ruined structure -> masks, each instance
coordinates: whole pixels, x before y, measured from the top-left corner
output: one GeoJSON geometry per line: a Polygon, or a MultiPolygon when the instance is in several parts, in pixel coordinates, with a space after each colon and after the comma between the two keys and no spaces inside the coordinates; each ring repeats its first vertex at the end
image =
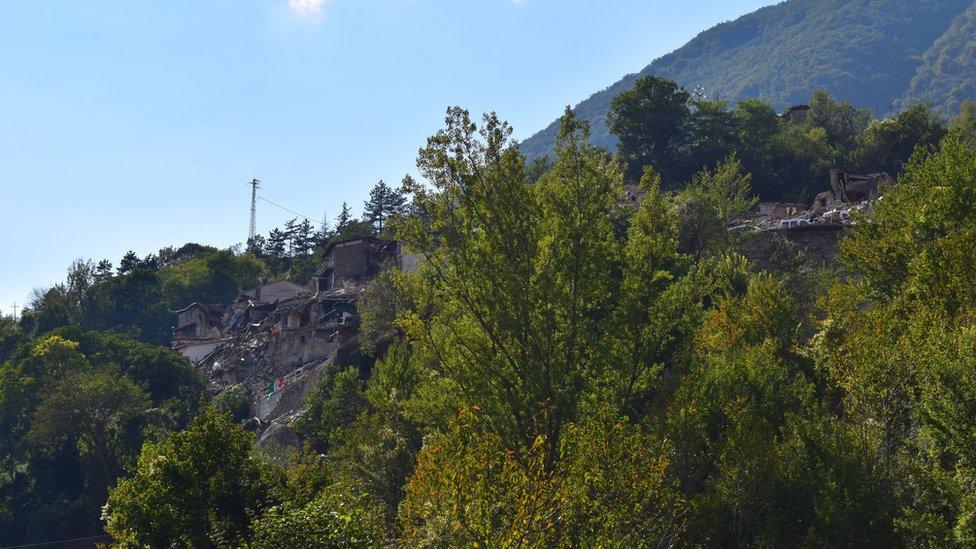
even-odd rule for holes
{"type": "Polygon", "coordinates": [[[389,265],[400,260],[400,247],[397,242],[369,236],[364,236],[332,243],[325,249],[325,258],[321,267],[315,272],[312,282],[313,289],[318,292],[326,292],[339,289],[353,289],[360,286],[369,279],[376,276],[384,265],[389,265]]]}
{"type": "Polygon", "coordinates": [[[810,109],[810,105],[798,105],[787,108],[780,117],[784,120],[796,124],[802,124],[806,122],[810,109]]]}
{"type": "Polygon", "coordinates": [[[273,304],[296,297],[306,291],[305,287],[299,285],[286,280],[282,280],[262,285],[253,289],[247,290],[242,293],[242,297],[251,298],[261,303],[273,304]]]}
{"type": "Polygon", "coordinates": [[[206,305],[198,303],[193,303],[183,309],[176,311],[177,319],[177,327],[174,331],[174,339],[183,340],[206,339],[214,335],[220,328],[222,323],[221,319],[225,311],[224,305],[206,305]]]}
{"type": "Polygon", "coordinates": [[[764,218],[772,221],[776,221],[794,217],[803,213],[806,209],[803,204],[793,203],[769,202],[771,203],[761,203],[756,206],[754,212],[757,217],[764,218]]]}
{"type": "Polygon", "coordinates": [[[174,346],[191,358],[202,375],[210,381],[210,393],[216,394],[233,387],[242,387],[251,398],[257,431],[263,431],[270,425],[280,426],[289,423],[301,410],[302,400],[330,366],[361,363],[363,358],[359,354],[359,316],[356,304],[367,283],[385,269],[395,266],[409,271],[417,268],[420,257],[404,253],[399,242],[367,236],[335,242],[327,247],[324,260],[307,287],[284,281],[273,282],[244,292],[232,303],[225,305],[192,305],[179,312],[179,327],[174,333],[174,346]],[[186,345],[180,334],[193,334],[192,346],[186,345]]]}
{"type": "MultiPolygon", "coordinates": [[[[830,181],[832,197],[837,201],[843,203],[855,203],[871,199],[882,184],[889,184],[894,181],[892,177],[886,173],[864,174],[856,174],[848,173],[838,169],[830,169],[830,181]]],[[[819,195],[818,200],[823,196],[819,195]]]]}

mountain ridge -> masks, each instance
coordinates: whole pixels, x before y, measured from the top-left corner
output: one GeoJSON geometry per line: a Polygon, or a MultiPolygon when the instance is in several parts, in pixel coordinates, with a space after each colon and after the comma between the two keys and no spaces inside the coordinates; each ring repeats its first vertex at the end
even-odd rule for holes
{"type": "MultiPolygon", "coordinates": [[[[590,123],[592,143],[613,148],[617,139],[609,133],[604,120],[611,100],[641,77],[651,75],[672,79],[689,90],[701,86],[709,97],[733,102],[750,97],[769,101],[778,109],[805,102],[816,89],[825,88],[836,96],[883,116],[921,102],[929,102],[947,114],[956,112],[963,98],[976,95],[976,3],[972,0],[790,0],[766,7],[705,30],[683,46],[651,62],[640,71],[625,76],[576,105],[574,112],[590,123]]],[[[531,159],[550,152],[559,126],[555,122],[522,142],[522,151],[531,159]]]]}

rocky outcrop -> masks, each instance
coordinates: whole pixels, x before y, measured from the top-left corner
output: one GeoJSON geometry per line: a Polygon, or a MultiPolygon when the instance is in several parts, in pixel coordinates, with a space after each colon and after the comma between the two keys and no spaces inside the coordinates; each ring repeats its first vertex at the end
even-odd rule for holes
{"type": "Polygon", "coordinates": [[[744,234],[738,246],[739,252],[755,264],[760,269],[775,272],[792,272],[796,273],[811,272],[822,269],[836,269],[840,241],[850,228],[839,224],[812,224],[786,229],[773,229],[744,234]]]}

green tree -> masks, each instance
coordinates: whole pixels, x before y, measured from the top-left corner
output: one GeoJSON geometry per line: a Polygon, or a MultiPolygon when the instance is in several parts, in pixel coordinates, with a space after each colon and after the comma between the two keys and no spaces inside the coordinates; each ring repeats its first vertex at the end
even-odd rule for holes
{"type": "Polygon", "coordinates": [[[555,447],[566,422],[574,418],[589,381],[600,373],[606,340],[599,335],[618,247],[609,213],[621,191],[620,175],[605,157],[586,143],[586,127],[567,111],[555,166],[533,186],[524,181],[524,162],[509,139],[511,129],[492,115],[487,115],[479,136],[466,111],[454,107],[448,111],[447,127],[431,138],[417,161],[421,172],[431,181],[434,189],[414,188],[415,201],[428,217],[409,220],[400,231],[401,238],[427,258],[420,272],[424,284],[400,286],[417,307],[405,314],[402,323],[417,352],[462,391],[464,400],[485,410],[503,441],[515,452],[526,451],[540,434],[555,447]]]}
{"type": "Polygon", "coordinates": [[[639,181],[646,166],[651,166],[660,173],[666,188],[674,188],[683,178],[685,173],[680,161],[681,153],[687,142],[687,127],[691,114],[689,93],[672,81],[649,76],[638,79],[632,88],[620,94],[612,101],[607,117],[608,127],[611,133],[619,138],[618,152],[626,167],[626,176],[629,181],[639,181]]]}
{"type": "Polygon", "coordinates": [[[382,234],[388,221],[405,214],[406,198],[401,190],[392,188],[380,180],[371,190],[368,200],[364,204],[363,220],[373,226],[377,234],[382,234]]]}
{"type": "Polygon", "coordinates": [[[141,441],[141,426],[151,405],[149,397],[128,378],[109,370],[105,371],[70,372],[49,389],[35,412],[29,436],[32,443],[44,453],[53,454],[65,445],[74,446],[84,464],[86,488],[88,500],[87,514],[91,523],[98,523],[99,507],[105,500],[109,486],[120,473],[130,457],[135,455],[141,441]]]}
{"type": "Polygon", "coordinates": [[[822,128],[826,133],[827,141],[835,153],[834,165],[844,159],[854,150],[858,137],[868,126],[872,117],[870,111],[866,109],[857,109],[848,101],[836,101],[825,89],[815,91],[810,102],[810,109],[807,119],[807,125],[812,128],[822,128]]]}
{"type": "Polygon", "coordinates": [[[341,440],[345,429],[366,409],[358,367],[330,368],[318,383],[312,393],[305,399],[303,416],[296,422],[296,430],[317,447],[324,450],[337,446],[341,440]]]}
{"type": "Polygon", "coordinates": [[[724,160],[737,149],[738,145],[737,119],[734,113],[729,111],[727,102],[721,101],[694,100],[692,104],[692,111],[689,121],[689,141],[687,154],[691,170],[713,169],[716,165],[724,160]]]}
{"type": "Polygon", "coordinates": [[[680,233],[679,237],[682,251],[693,254],[698,257],[721,254],[729,250],[733,236],[727,228],[754,206],[757,201],[751,194],[751,175],[741,173],[741,164],[734,155],[718,165],[713,171],[705,170],[696,175],[689,186],[679,193],[679,213],[680,233]]]}
{"type": "Polygon", "coordinates": [[[155,443],[147,443],[143,448],[132,476],[121,480],[111,493],[104,511],[108,531],[122,547],[165,546],[213,547],[246,544],[251,540],[251,519],[275,503],[271,498],[271,483],[264,468],[269,467],[252,455],[253,435],[232,423],[229,418],[214,411],[207,411],[193,421],[187,429],[155,443]]]}
{"type": "Polygon", "coordinates": [[[976,100],[970,99],[965,101],[961,105],[959,115],[952,119],[950,123],[950,129],[957,131],[967,140],[971,142],[976,142],[976,100]]]}
{"type": "Polygon", "coordinates": [[[940,116],[927,105],[916,105],[893,118],[873,123],[859,136],[857,147],[853,154],[853,161],[860,171],[877,172],[883,171],[895,176],[899,175],[917,148],[930,149],[936,147],[946,134],[946,127],[940,116]]]}

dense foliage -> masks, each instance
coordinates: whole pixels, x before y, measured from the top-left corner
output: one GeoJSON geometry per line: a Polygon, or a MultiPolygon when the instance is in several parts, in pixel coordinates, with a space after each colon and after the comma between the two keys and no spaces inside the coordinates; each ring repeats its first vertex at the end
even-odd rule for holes
{"type": "Polygon", "coordinates": [[[771,105],[755,100],[743,100],[732,110],[726,102],[697,99],[672,81],[646,76],[612,101],[608,117],[609,130],[619,138],[618,155],[625,167],[625,180],[636,184],[645,166],[652,165],[661,174],[664,186],[669,189],[684,187],[700,170],[711,169],[730,155],[736,155],[752,178],[752,190],[764,200],[809,202],[815,194],[825,188],[827,169],[840,166],[854,172],[871,173],[884,171],[897,176],[917,147],[934,147],[946,134],[946,122],[925,105],[917,105],[891,118],[874,122],[868,110],[855,108],[849,101],[838,101],[822,90],[814,93],[804,120],[777,116],[771,105]]]}
{"type": "Polygon", "coordinates": [[[114,481],[132,464],[143,442],[170,430],[183,428],[194,414],[203,392],[203,382],[183,357],[169,350],[140,343],[126,336],[61,328],[23,345],[0,366],[0,520],[0,544],[50,541],[53,534],[61,538],[83,537],[101,533],[100,510],[114,481]]]}
{"type": "MultiPolygon", "coordinates": [[[[19,543],[109,533],[119,546],[265,547],[484,546],[970,546],[975,543],[976,351],[976,291],[976,145],[971,104],[947,127],[922,107],[880,123],[848,104],[817,93],[807,122],[784,124],[762,102],[746,102],[730,112],[659,80],[647,80],[620,99],[618,126],[635,137],[616,157],[590,144],[588,124],[566,111],[552,163],[527,165],[507,125],[491,113],[479,124],[455,107],[417,157],[423,183],[408,177],[398,195],[411,198],[409,208],[384,185],[372,197],[392,210],[368,215],[370,231],[387,231],[424,258],[416,272],[388,271],[371,283],[360,302],[364,354],[377,358],[327,367],[294,426],[307,445],[288,459],[260,454],[243,426],[247,397],[239,389],[207,402],[202,381],[180,356],[116,333],[89,331],[91,289],[74,293],[69,279],[61,318],[38,305],[20,323],[0,321],[0,534],[0,542],[19,543]],[[765,273],[736,252],[739,237],[727,227],[755,204],[754,191],[772,162],[785,142],[793,149],[893,166],[900,177],[842,242],[842,266],[823,277],[784,269],[765,273]],[[641,131],[661,100],[692,136],[678,144],[641,131]],[[712,156],[702,169],[674,162],[669,146],[712,156]],[[641,190],[639,202],[620,200],[632,176],[641,190]],[[686,170],[687,184],[675,184],[676,170],[686,170]],[[66,326],[44,331],[48,317],[66,326]]],[[[257,245],[251,254],[194,247],[124,261],[125,266],[84,288],[123,283],[140,268],[159,279],[157,299],[191,294],[219,300],[270,265],[257,245]]]]}
{"type": "MultiPolygon", "coordinates": [[[[779,110],[806,102],[814,90],[825,88],[880,117],[899,112],[920,103],[929,103],[947,115],[957,113],[961,103],[974,95],[976,80],[973,53],[973,32],[976,8],[970,0],[789,0],[763,9],[705,31],[679,49],[656,60],[636,74],[629,75],[578,104],[573,111],[591,125],[593,143],[612,149],[617,143],[606,121],[612,100],[645,75],[671,79],[688,89],[703,88],[710,98],[735,104],[742,99],[759,98],[779,110]]],[[[560,123],[555,122],[523,143],[521,151],[531,158],[552,153],[560,123]]]]}

